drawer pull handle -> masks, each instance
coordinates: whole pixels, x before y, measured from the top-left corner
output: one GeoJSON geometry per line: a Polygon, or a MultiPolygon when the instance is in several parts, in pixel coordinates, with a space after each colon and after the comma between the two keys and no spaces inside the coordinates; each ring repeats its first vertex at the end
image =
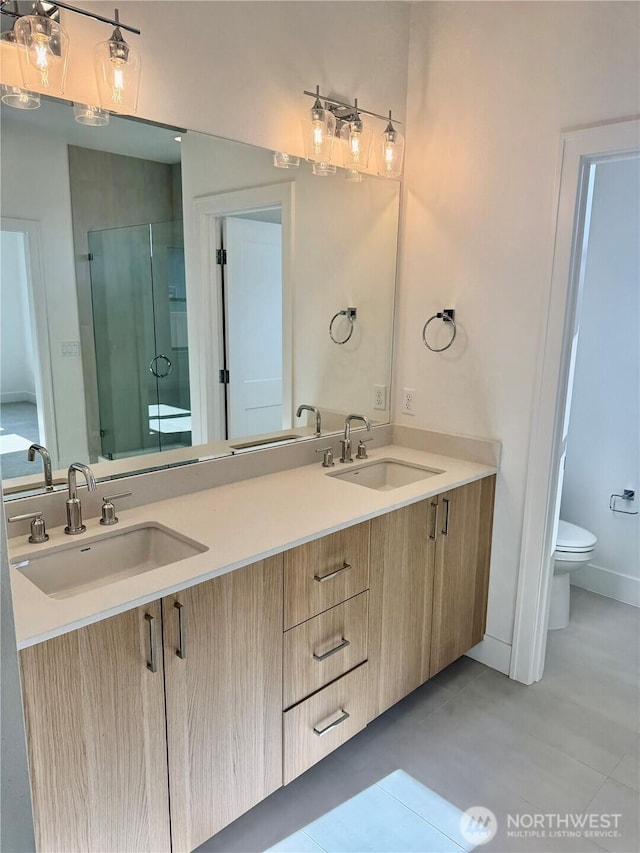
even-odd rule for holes
{"type": "Polygon", "coordinates": [[[338,645],[332,649],[323,654],[319,655],[313,652],[313,658],[319,662],[323,661],[329,657],[350,645],[350,641],[349,641],[343,637],[338,645]]]}
{"type": "Polygon", "coordinates": [[[186,659],[186,629],[184,621],[184,608],[183,604],[175,601],[174,606],[178,613],[179,644],[175,654],[181,659],[186,659]]]}
{"type": "Polygon", "coordinates": [[[323,728],[319,729],[314,726],[313,731],[316,735],[321,736],[326,734],[333,729],[341,724],[349,718],[350,714],[342,709],[340,709],[341,715],[334,721],[323,728]]]}
{"type": "Polygon", "coordinates": [[[351,565],[343,561],[343,566],[336,570],[330,573],[323,576],[314,575],[314,580],[320,583],[324,582],[328,580],[332,579],[343,572],[351,569],[351,565]]]}
{"type": "Polygon", "coordinates": [[[449,531],[449,526],[450,504],[450,500],[443,497],[443,503],[444,501],[446,511],[445,516],[444,526],[441,531],[442,535],[447,536],[449,531]]]}
{"type": "Polygon", "coordinates": [[[428,538],[431,540],[436,540],[437,532],[438,503],[437,500],[434,502],[432,501],[430,505],[433,510],[433,521],[432,532],[430,533],[428,538]]]}
{"type": "Polygon", "coordinates": [[[150,658],[147,662],[146,667],[153,673],[157,673],[157,641],[155,617],[147,613],[144,619],[148,621],[149,629],[150,658]]]}

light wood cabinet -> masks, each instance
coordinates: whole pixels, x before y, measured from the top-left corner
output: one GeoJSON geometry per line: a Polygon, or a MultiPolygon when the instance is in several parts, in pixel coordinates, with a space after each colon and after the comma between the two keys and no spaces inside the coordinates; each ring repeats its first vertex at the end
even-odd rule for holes
{"type": "Polygon", "coordinates": [[[345,742],[366,726],[368,709],[366,700],[368,664],[365,663],[286,712],[284,716],[284,783],[287,784],[345,742]]]}
{"type": "Polygon", "coordinates": [[[282,559],[280,555],[229,573],[166,598],[162,602],[165,637],[165,658],[172,845],[173,852],[192,850],[282,785],[282,559]]]}
{"type": "Polygon", "coordinates": [[[81,851],[169,851],[170,843],[162,652],[159,601],[146,605],[23,650],[20,654],[37,849],[41,851],[81,851]],[[155,672],[149,670],[151,640],[156,643],[155,672]]]}
{"type": "Polygon", "coordinates": [[[375,518],[124,613],[21,651],[21,663],[37,844],[40,851],[189,851],[195,848],[285,783],[289,782],[362,729],[370,721],[482,640],[485,628],[495,477],[489,477],[375,518]]]}
{"type": "Polygon", "coordinates": [[[374,519],[371,523],[370,652],[371,670],[371,719],[380,714],[416,688],[429,677],[433,576],[434,540],[430,539],[435,521],[436,501],[432,499],[419,502],[374,519]]]}
{"type": "Polygon", "coordinates": [[[371,717],[377,716],[482,640],[485,631],[495,480],[493,475],[375,519],[371,523],[370,655],[371,673],[371,717]]]}
{"type": "Polygon", "coordinates": [[[471,483],[438,496],[437,538],[435,545],[435,564],[433,598],[433,619],[429,677],[434,675],[482,640],[485,633],[495,485],[495,475],[471,483]]]}
{"type": "Polygon", "coordinates": [[[287,551],[284,555],[285,599],[284,608],[284,628],[288,629],[367,589],[369,585],[369,521],[323,537],[287,551]]]}
{"type": "Polygon", "coordinates": [[[364,592],[291,629],[284,634],[283,660],[286,675],[283,692],[283,704],[286,709],[328,684],[366,660],[368,651],[368,592],[364,592]]]}

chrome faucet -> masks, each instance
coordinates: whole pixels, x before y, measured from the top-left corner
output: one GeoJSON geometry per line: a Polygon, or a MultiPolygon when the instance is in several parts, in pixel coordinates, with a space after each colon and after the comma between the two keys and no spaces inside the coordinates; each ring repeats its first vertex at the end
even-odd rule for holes
{"type": "Polygon", "coordinates": [[[349,463],[353,461],[351,449],[350,425],[352,420],[361,420],[366,426],[367,431],[371,431],[371,425],[369,420],[366,416],[355,414],[350,414],[345,419],[345,426],[344,437],[340,441],[342,451],[340,461],[342,463],[349,463]]]}
{"type": "Polygon", "coordinates": [[[315,413],[315,435],[320,437],[321,433],[321,414],[318,408],[310,405],[305,404],[301,404],[298,408],[296,413],[296,417],[300,417],[303,411],[307,411],[315,413]]]}
{"type": "Polygon", "coordinates": [[[42,458],[44,466],[44,474],[46,491],[53,491],[52,468],[51,458],[47,448],[34,442],[28,449],[28,461],[31,462],[35,461],[36,452],[40,454],[42,458]]]}
{"type": "Polygon", "coordinates": [[[92,471],[88,466],[81,463],[73,463],[69,466],[68,474],[69,497],[66,502],[66,507],[67,525],[65,528],[65,533],[70,534],[78,534],[84,532],[86,528],[82,521],[81,503],[77,495],[76,471],[84,475],[87,485],[89,491],[95,491],[97,487],[96,481],[92,471]]]}

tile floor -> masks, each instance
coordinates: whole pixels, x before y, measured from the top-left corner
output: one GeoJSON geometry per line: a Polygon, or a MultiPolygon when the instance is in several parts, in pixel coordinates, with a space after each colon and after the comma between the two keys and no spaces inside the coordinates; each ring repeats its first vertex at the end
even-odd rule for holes
{"type": "MultiPolygon", "coordinates": [[[[369,725],[363,732],[283,789],[275,793],[199,848],[199,852],[258,853],[280,842],[399,769],[462,811],[472,806],[485,806],[496,814],[499,828],[494,840],[476,849],[506,853],[546,853],[550,851],[608,851],[612,853],[635,853],[639,850],[640,610],[574,587],[572,591],[572,622],[567,629],[550,633],[544,679],[528,688],[468,658],[462,658],[369,725]],[[621,814],[617,837],[537,837],[516,838],[507,834],[507,816],[540,814],[621,814]]],[[[333,838],[329,849],[338,853],[341,844],[333,838]]],[[[426,843],[424,850],[439,850],[426,843]]],[[[401,848],[386,853],[405,853],[401,848]]]]}

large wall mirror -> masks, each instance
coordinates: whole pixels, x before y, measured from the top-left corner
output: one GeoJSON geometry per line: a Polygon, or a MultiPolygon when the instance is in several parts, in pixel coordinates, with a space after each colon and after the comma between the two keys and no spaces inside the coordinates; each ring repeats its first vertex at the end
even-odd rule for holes
{"type": "Polygon", "coordinates": [[[314,176],[305,162],[296,170],[274,169],[272,152],[232,141],[113,116],[106,127],[89,127],[76,123],[69,103],[45,99],[34,112],[2,107],[2,149],[0,450],[5,497],[20,496],[41,482],[41,465],[27,462],[27,449],[33,441],[49,448],[55,468],[63,470],[73,461],[87,462],[104,478],[313,436],[316,416],[300,405],[315,406],[321,413],[323,434],[340,430],[347,412],[365,413],[374,423],[388,423],[400,184],[368,175],[360,184],[347,181],[343,169],[328,177],[314,176]]]}

